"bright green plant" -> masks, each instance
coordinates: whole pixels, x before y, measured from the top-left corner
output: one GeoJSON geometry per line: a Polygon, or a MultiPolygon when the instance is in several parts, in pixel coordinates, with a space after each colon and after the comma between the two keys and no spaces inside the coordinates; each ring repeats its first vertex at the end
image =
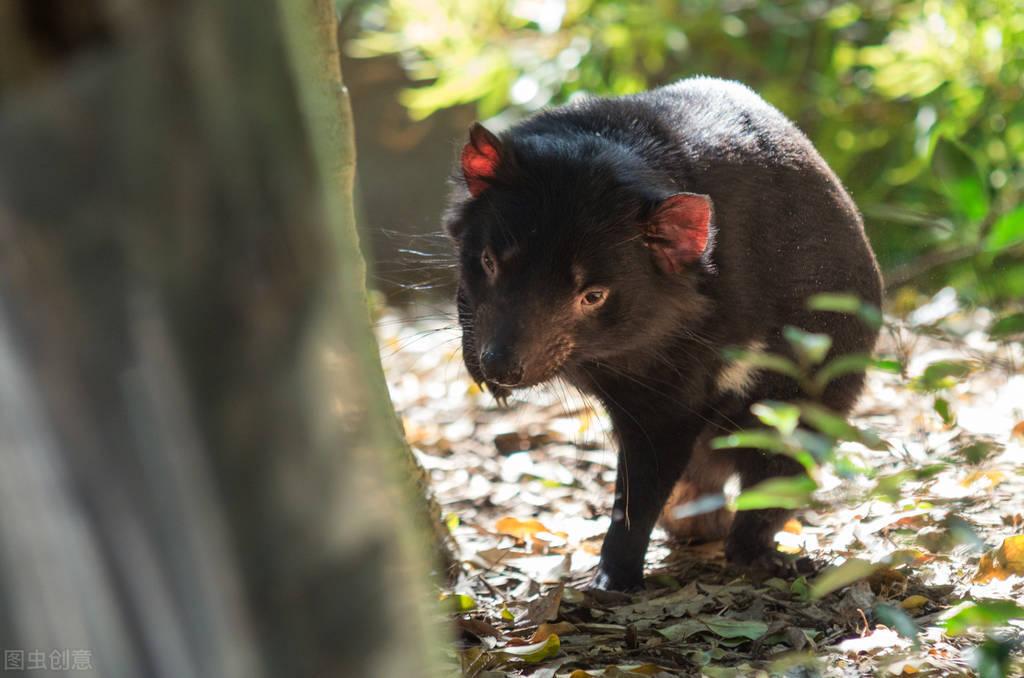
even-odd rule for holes
{"type": "Polygon", "coordinates": [[[654,0],[395,0],[367,4],[360,16],[360,30],[346,45],[354,56],[398,55],[414,85],[401,96],[412,118],[422,119],[443,108],[472,103],[480,116],[500,126],[544,105],[566,101],[579,93],[626,94],[697,73],[744,80],[800,124],[847,184],[865,213],[872,241],[893,283],[929,288],[952,283],[967,300],[995,304],[1024,297],[1024,15],[1017,0],[926,0],[831,3],[818,0],[731,3],[654,0]]]}

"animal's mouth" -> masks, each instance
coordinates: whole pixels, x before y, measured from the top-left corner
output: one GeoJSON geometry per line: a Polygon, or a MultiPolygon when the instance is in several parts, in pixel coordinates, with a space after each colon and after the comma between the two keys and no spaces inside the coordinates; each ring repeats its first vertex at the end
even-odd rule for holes
{"type": "Polygon", "coordinates": [[[563,375],[569,362],[570,353],[565,351],[563,360],[548,365],[536,375],[529,375],[514,383],[506,383],[492,379],[485,379],[483,384],[496,400],[503,401],[507,399],[513,391],[528,389],[554,380],[563,375]]]}
{"type": "Polygon", "coordinates": [[[472,326],[463,324],[463,349],[466,356],[466,365],[475,382],[491,394],[500,403],[504,403],[513,391],[528,389],[551,381],[563,375],[573,362],[575,343],[571,337],[559,337],[547,344],[548,348],[539,356],[534,355],[531,361],[525,365],[520,378],[513,380],[504,380],[487,375],[481,364],[481,358],[476,351],[475,337],[471,331],[472,326]]]}

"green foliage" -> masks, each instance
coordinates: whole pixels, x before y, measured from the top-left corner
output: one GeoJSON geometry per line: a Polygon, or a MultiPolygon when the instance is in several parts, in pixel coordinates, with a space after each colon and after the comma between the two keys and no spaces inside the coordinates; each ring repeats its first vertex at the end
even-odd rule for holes
{"type": "Polygon", "coordinates": [[[1005,339],[1014,336],[1024,334],[1024,312],[1018,312],[1009,314],[1001,317],[995,321],[989,329],[989,335],[994,339],[1005,339]]]}
{"type": "Polygon", "coordinates": [[[934,392],[948,388],[956,384],[958,380],[963,379],[977,369],[978,365],[965,361],[939,361],[929,365],[920,376],[913,380],[911,386],[917,390],[924,392],[934,392]]]}
{"type": "Polygon", "coordinates": [[[872,328],[877,329],[883,325],[883,318],[880,310],[872,304],[862,301],[858,296],[851,294],[822,293],[811,296],[807,302],[807,307],[811,310],[851,314],[858,316],[863,323],[872,328]]]}
{"type": "Polygon", "coordinates": [[[811,495],[817,488],[816,482],[806,475],[798,475],[790,477],[780,477],[768,479],[741,493],[736,500],[736,510],[755,510],[769,508],[778,508],[793,509],[805,507],[810,503],[811,495]]]}
{"type": "Polygon", "coordinates": [[[874,609],[875,616],[879,622],[897,631],[900,635],[913,641],[915,646],[919,646],[919,634],[920,630],[916,622],[903,610],[899,608],[888,604],[880,603],[874,609]]]}
{"type": "Polygon", "coordinates": [[[994,638],[989,638],[974,650],[971,665],[977,671],[978,678],[1004,678],[1011,675],[1011,652],[1018,647],[1019,643],[1002,640],[994,638]]]}
{"type": "Polygon", "coordinates": [[[943,622],[947,634],[954,636],[962,634],[971,629],[988,629],[1007,625],[1010,621],[1024,618],[1024,609],[1012,601],[999,600],[979,603],[967,602],[950,611],[943,622]]]}
{"type": "Polygon", "coordinates": [[[952,283],[968,300],[992,303],[1024,297],[1024,243],[1024,31],[1024,16],[1016,0],[919,0],[835,4],[809,0],[744,3],[596,0],[393,0],[368,4],[360,16],[360,34],[348,41],[347,51],[354,56],[398,55],[414,85],[401,99],[416,120],[443,108],[472,103],[482,119],[500,115],[505,123],[543,106],[563,102],[578,94],[627,94],[690,75],[706,74],[743,80],[799,123],[858,199],[883,266],[894,272],[894,279],[931,287],[952,283]]]}
{"type": "Polygon", "coordinates": [[[810,584],[810,597],[814,600],[819,599],[832,592],[869,576],[883,566],[858,558],[849,558],[839,566],[827,568],[810,584]]]}

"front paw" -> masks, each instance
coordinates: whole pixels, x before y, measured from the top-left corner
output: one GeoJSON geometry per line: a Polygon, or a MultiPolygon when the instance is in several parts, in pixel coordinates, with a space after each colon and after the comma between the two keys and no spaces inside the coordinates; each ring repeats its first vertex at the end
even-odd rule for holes
{"type": "Polygon", "coordinates": [[[625,592],[643,589],[643,578],[642,573],[632,573],[627,575],[620,573],[615,573],[602,562],[598,567],[594,577],[586,587],[591,590],[625,592]]]}

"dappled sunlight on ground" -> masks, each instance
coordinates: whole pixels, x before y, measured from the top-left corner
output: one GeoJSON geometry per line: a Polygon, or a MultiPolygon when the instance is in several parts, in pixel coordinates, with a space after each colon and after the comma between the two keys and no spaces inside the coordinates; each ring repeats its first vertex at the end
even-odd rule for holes
{"type": "Polygon", "coordinates": [[[888,443],[888,450],[873,450],[856,443],[842,443],[841,452],[864,473],[850,474],[829,466],[820,469],[814,506],[799,513],[777,537],[782,551],[812,557],[823,569],[804,580],[762,579],[726,564],[720,543],[672,547],[658,529],[648,556],[648,590],[637,595],[583,593],[608,523],[616,461],[607,420],[596,405],[561,383],[533,389],[502,408],[472,384],[462,367],[454,321],[435,310],[387,311],[376,325],[389,384],[410,443],[427,472],[461,550],[462,572],[449,600],[461,635],[451,654],[469,675],[712,675],[756,675],[756,671],[817,670],[824,675],[967,675],[987,625],[1003,640],[1016,638],[1020,630],[985,606],[962,612],[948,629],[945,621],[962,601],[1024,601],[1024,543],[1010,538],[1024,531],[1024,353],[1019,342],[990,340],[985,330],[992,320],[987,310],[963,311],[939,297],[908,320],[888,321],[878,353],[900,360],[905,374],[872,371],[853,423],[872,430],[888,443]]]}

